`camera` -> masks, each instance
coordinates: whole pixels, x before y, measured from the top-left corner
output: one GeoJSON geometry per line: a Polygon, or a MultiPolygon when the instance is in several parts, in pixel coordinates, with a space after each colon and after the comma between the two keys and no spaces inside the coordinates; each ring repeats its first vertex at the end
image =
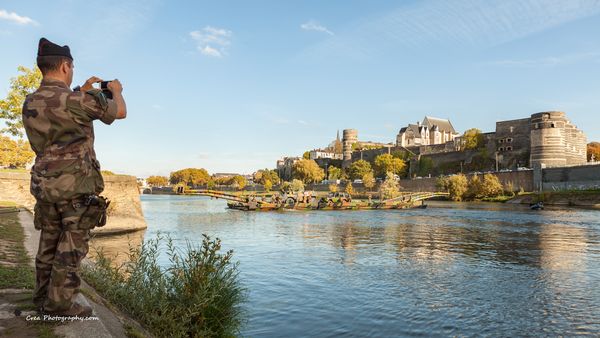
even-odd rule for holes
{"type": "Polygon", "coordinates": [[[106,98],[111,99],[113,99],[113,95],[111,90],[109,89],[108,88],[108,83],[112,82],[110,81],[102,81],[100,84],[100,88],[106,97],[106,98]]]}

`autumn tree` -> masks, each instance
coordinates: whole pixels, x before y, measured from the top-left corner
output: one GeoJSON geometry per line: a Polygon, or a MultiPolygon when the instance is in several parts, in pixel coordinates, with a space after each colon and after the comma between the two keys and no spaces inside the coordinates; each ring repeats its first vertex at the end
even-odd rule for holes
{"type": "Polygon", "coordinates": [[[293,177],[300,180],[304,183],[311,183],[318,182],[322,181],[325,175],[323,169],[319,167],[317,163],[314,160],[302,159],[293,164],[293,177]]]}
{"type": "Polygon", "coordinates": [[[169,180],[168,179],[167,177],[163,176],[151,176],[146,179],[147,184],[152,187],[160,187],[168,185],[169,180]]]}
{"type": "Polygon", "coordinates": [[[310,158],[310,151],[305,151],[303,154],[303,159],[309,160],[310,158]]]}
{"type": "Polygon", "coordinates": [[[342,169],[339,168],[334,166],[329,166],[328,169],[328,180],[337,180],[341,178],[342,174],[342,169]]]}
{"type": "Polygon", "coordinates": [[[266,192],[270,192],[272,189],[273,184],[272,184],[271,180],[268,179],[264,181],[263,185],[266,192]]]}
{"type": "Polygon", "coordinates": [[[280,178],[276,171],[274,170],[265,169],[261,169],[254,173],[253,178],[254,183],[265,185],[266,181],[270,181],[272,185],[273,184],[279,184],[280,182],[280,178]]]}
{"type": "Polygon", "coordinates": [[[20,65],[17,69],[22,73],[11,79],[8,93],[6,97],[0,101],[0,120],[4,120],[6,127],[0,131],[21,138],[24,134],[23,122],[21,117],[23,104],[26,96],[36,90],[40,85],[42,77],[40,70],[36,67],[30,69],[20,65]]]}
{"type": "Polygon", "coordinates": [[[502,194],[504,189],[497,176],[492,174],[485,174],[481,186],[481,192],[484,197],[494,197],[498,196],[502,194]]]}
{"type": "Polygon", "coordinates": [[[370,173],[366,173],[362,178],[363,183],[364,187],[368,190],[371,190],[375,185],[375,178],[372,172],[368,172],[370,173]]]}
{"type": "Polygon", "coordinates": [[[339,188],[337,184],[329,184],[328,187],[329,191],[332,192],[337,192],[339,188]]]}
{"type": "Polygon", "coordinates": [[[359,160],[353,163],[352,163],[349,169],[349,175],[351,180],[361,179],[366,174],[373,171],[370,163],[364,160],[359,160]]]}
{"type": "Polygon", "coordinates": [[[388,172],[384,181],[381,185],[379,190],[380,194],[382,200],[394,198],[398,196],[400,192],[400,188],[398,182],[395,178],[393,173],[388,172]]]}
{"type": "Polygon", "coordinates": [[[298,179],[293,179],[290,185],[291,190],[295,192],[302,191],[304,191],[304,182],[298,179]]]}
{"type": "Polygon", "coordinates": [[[210,179],[208,172],[203,168],[198,169],[196,168],[188,168],[180,170],[171,173],[169,180],[171,184],[176,185],[182,183],[186,185],[191,187],[199,185],[207,184],[210,179]]]}
{"type": "Polygon", "coordinates": [[[458,174],[447,177],[441,178],[438,182],[438,186],[443,189],[447,190],[451,199],[455,201],[459,201],[463,200],[468,189],[468,180],[466,176],[462,174],[458,174]]]}
{"type": "Polygon", "coordinates": [[[352,195],[354,194],[354,190],[352,184],[352,182],[348,182],[346,186],[345,191],[348,195],[352,195]]]}
{"type": "Polygon", "coordinates": [[[23,168],[32,161],[35,155],[27,141],[20,139],[14,140],[9,137],[0,135],[0,167],[17,168],[23,168]]]}
{"type": "Polygon", "coordinates": [[[598,142],[592,142],[588,144],[587,145],[587,160],[590,161],[592,160],[592,155],[595,161],[600,161],[600,143],[598,142]]]}
{"type": "Polygon", "coordinates": [[[484,145],[484,139],[483,135],[479,129],[475,128],[472,128],[466,131],[465,131],[462,137],[463,141],[463,145],[464,149],[470,150],[471,149],[478,149],[483,147],[484,145]]]}
{"type": "Polygon", "coordinates": [[[246,185],[247,185],[247,181],[245,177],[240,175],[234,175],[231,180],[232,184],[231,185],[235,187],[235,188],[239,190],[243,190],[246,185]]]}
{"type": "Polygon", "coordinates": [[[399,176],[404,174],[406,168],[406,164],[403,160],[394,157],[390,154],[383,154],[376,157],[374,162],[374,166],[376,174],[380,177],[386,176],[388,172],[390,172],[399,176]]]}

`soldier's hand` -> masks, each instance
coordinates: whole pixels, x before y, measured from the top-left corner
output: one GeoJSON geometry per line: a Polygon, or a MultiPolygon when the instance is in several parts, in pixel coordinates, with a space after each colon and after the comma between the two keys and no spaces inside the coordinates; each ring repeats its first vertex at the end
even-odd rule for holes
{"type": "Polygon", "coordinates": [[[119,80],[117,79],[114,80],[109,82],[107,86],[109,90],[111,90],[112,93],[121,93],[123,89],[123,88],[119,80]]]}
{"type": "Polygon", "coordinates": [[[83,92],[85,92],[94,89],[93,86],[94,83],[98,83],[104,81],[98,77],[94,76],[92,76],[81,86],[80,91],[83,92]]]}

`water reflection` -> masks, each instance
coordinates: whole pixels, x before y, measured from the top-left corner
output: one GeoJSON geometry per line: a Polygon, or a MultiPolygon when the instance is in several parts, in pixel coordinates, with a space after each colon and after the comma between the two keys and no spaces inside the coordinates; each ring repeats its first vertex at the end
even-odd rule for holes
{"type": "Polygon", "coordinates": [[[181,196],[143,196],[143,206],[149,227],[145,235],[150,239],[159,231],[168,233],[182,246],[185,240],[200,241],[202,233],[220,237],[225,249],[234,249],[234,257],[240,261],[241,276],[250,293],[248,305],[249,323],[242,334],[249,336],[393,336],[502,335],[506,336],[600,334],[600,290],[600,212],[591,210],[552,210],[533,212],[524,207],[498,204],[462,204],[430,203],[430,209],[333,212],[293,212],[248,213],[226,210],[223,201],[181,196]]]}

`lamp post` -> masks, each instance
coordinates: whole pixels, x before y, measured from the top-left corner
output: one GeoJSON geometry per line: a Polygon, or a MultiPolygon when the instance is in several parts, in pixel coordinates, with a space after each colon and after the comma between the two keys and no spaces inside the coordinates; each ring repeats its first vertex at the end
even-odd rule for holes
{"type": "Polygon", "coordinates": [[[499,169],[498,158],[498,151],[496,151],[495,154],[496,167],[496,171],[497,173],[499,169]]]}

